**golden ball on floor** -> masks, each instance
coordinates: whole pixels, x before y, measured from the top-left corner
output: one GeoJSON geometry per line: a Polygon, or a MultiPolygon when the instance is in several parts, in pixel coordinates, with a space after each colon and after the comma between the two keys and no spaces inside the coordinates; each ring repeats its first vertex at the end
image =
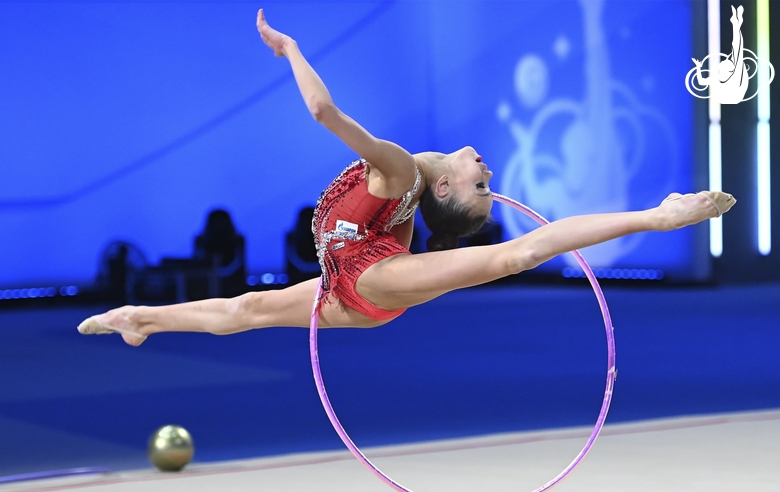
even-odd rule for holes
{"type": "Polygon", "coordinates": [[[193,441],[188,431],[182,427],[174,425],[167,425],[160,428],[152,434],[148,442],[147,453],[149,460],[159,469],[163,471],[178,471],[184,468],[191,460],[194,454],[194,446],[193,441]]]}

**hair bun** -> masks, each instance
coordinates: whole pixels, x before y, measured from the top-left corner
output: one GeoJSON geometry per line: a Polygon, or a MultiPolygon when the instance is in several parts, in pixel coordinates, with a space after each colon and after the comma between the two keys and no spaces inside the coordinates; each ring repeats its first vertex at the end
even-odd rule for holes
{"type": "Polygon", "coordinates": [[[458,244],[459,238],[456,234],[433,234],[426,240],[427,251],[439,251],[453,249],[457,248],[458,244]]]}

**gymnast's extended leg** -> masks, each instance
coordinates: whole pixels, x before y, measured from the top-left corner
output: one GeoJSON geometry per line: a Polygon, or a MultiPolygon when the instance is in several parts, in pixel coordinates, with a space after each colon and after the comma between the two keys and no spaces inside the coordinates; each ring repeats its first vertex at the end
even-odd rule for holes
{"type": "Polygon", "coordinates": [[[465,248],[414,255],[401,255],[388,258],[370,267],[359,277],[356,287],[359,294],[380,308],[394,310],[421,304],[450,291],[481,284],[534,268],[557,255],[635,233],[649,231],[667,231],[698,223],[726,212],[736,203],[732,196],[721,192],[704,192],[694,195],[671,194],[659,207],[643,211],[587,215],[566,218],[541,227],[516,239],[496,245],[465,248]]]}
{"type": "MultiPolygon", "coordinates": [[[[139,346],[149,334],[164,332],[200,332],[225,335],[257,328],[274,327],[309,327],[312,304],[319,279],[313,279],[284,289],[249,293],[230,299],[218,298],[164,306],[124,306],[85,320],[79,327],[80,332],[86,334],[119,332],[127,344],[139,346]]],[[[339,301],[323,304],[319,319],[319,327],[376,327],[389,321],[376,321],[343,306],[339,301]]]]}

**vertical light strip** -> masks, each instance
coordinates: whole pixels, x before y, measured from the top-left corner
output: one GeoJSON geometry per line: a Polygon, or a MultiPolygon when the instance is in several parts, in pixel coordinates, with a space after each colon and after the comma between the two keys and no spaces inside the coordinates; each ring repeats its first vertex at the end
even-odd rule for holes
{"type": "MultiPolygon", "coordinates": [[[[721,157],[721,128],[719,120],[715,122],[711,121],[709,125],[709,190],[722,190],[721,157]]],[[[719,257],[723,254],[723,244],[722,217],[710,219],[710,251],[712,256],[719,257]]]]}
{"type": "MultiPolygon", "coordinates": [[[[713,191],[722,191],[721,148],[721,129],[720,125],[721,117],[720,104],[716,92],[718,84],[710,84],[709,94],[709,189],[713,191]]],[[[708,0],[708,48],[709,56],[708,62],[709,77],[718,78],[718,66],[720,62],[720,0],[708,0]]],[[[715,218],[710,220],[710,252],[715,257],[721,256],[723,252],[722,218],[715,218]]]]}
{"type": "Polygon", "coordinates": [[[768,255],[771,250],[771,201],[770,160],[770,92],[767,83],[769,79],[769,31],[770,27],[769,18],[769,0],[757,0],[757,50],[758,62],[757,87],[762,89],[757,96],[757,112],[758,116],[757,133],[757,171],[756,175],[757,197],[757,211],[758,249],[761,255],[768,255]]]}

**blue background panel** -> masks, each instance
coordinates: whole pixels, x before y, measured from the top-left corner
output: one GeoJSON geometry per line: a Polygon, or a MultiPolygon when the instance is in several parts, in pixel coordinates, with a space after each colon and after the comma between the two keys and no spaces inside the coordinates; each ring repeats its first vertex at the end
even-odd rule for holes
{"type": "MultiPolygon", "coordinates": [[[[0,196],[0,287],[34,286],[47,282],[91,283],[104,247],[118,238],[137,244],[153,264],[164,256],[187,256],[210,208],[226,207],[246,239],[249,272],[282,271],[284,233],[291,227],[300,207],[313,204],[322,189],[356,155],[309,117],[285,60],[275,59],[260,40],[254,25],[255,2],[59,2],[55,3],[0,3],[0,130],[2,134],[0,196]]],[[[293,36],[326,83],[339,107],[379,137],[395,141],[413,152],[432,150],[451,152],[465,145],[475,146],[495,173],[493,189],[521,200],[553,220],[577,213],[627,210],[653,206],[671,191],[692,191],[692,101],[681,82],[690,61],[690,5],[684,1],[613,2],[585,1],[463,1],[315,2],[271,2],[262,4],[272,25],[293,36]]],[[[691,230],[665,234],[644,234],[584,252],[595,267],[658,268],[679,279],[697,277],[696,257],[707,253],[696,245],[691,230]]],[[[511,211],[495,207],[494,214],[510,238],[528,231],[530,225],[511,211]]],[[[568,260],[558,259],[542,267],[558,272],[568,260]]]]}

